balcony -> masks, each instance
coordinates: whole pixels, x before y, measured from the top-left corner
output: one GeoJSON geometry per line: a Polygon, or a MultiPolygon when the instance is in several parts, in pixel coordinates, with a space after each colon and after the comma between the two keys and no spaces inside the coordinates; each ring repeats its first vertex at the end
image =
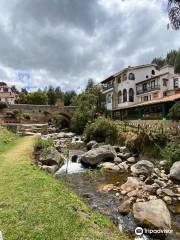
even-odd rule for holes
{"type": "Polygon", "coordinates": [[[110,89],[114,87],[114,84],[112,83],[104,85],[103,85],[102,89],[103,87],[103,91],[109,90],[110,89]]]}
{"type": "Polygon", "coordinates": [[[143,89],[139,90],[136,91],[136,95],[138,95],[146,93],[157,90],[160,90],[160,86],[158,85],[156,85],[152,87],[147,87],[143,89]]]}

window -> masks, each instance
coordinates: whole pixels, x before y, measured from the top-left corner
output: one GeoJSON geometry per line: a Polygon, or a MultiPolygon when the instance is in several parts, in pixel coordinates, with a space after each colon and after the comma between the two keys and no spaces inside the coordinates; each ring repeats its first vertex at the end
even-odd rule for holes
{"type": "Polygon", "coordinates": [[[120,90],[118,93],[118,103],[119,105],[122,101],[122,92],[120,90]]]}
{"type": "Polygon", "coordinates": [[[147,74],[146,76],[147,80],[149,77],[147,74]]]}
{"type": "Polygon", "coordinates": [[[107,97],[107,103],[111,103],[112,101],[112,99],[111,94],[108,94],[107,97]]]}
{"type": "Polygon", "coordinates": [[[174,80],[174,88],[178,88],[178,78],[177,78],[175,79],[174,80]]]}
{"type": "Polygon", "coordinates": [[[121,83],[121,77],[119,77],[118,80],[118,84],[121,83]]]}
{"type": "Polygon", "coordinates": [[[135,80],[135,76],[134,73],[129,73],[129,80],[135,80]]]}
{"type": "Polygon", "coordinates": [[[131,87],[129,90],[129,102],[134,102],[134,91],[131,87]]]}
{"type": "Polygon", "coordinates": [[[146,101],[148,101],[148,96],[144,96],[143,100],[146,101]]]}
{"type": "Polygon", "coordinates": [[[147,90],[147,83],[144,83],[143,86],[143,91],[146,92],[147,90]]]}
{"type": "Polygon", "coordinates": [[[151,89],[154,89],[155,87],[155,80],[151,81],[151,89]]]}
{"type": "Polygon", "coordinates": [[[127,79],[127,75],[125,73],[123,76],[123,81],[126,81],[127,79]]]}
{"type": "Polygon", "coordinates": [[[155,70],[152,70],[151,74],[152,72],[152,75],[155,75],[155,70]]]}
{"type": "Polygon", "coordinates": [[[123,102],[127,102],[127,90],[125,88],[123,91],[123,102]]]}
{"type": "Polygon", "coordinates": [[[169,80],[164,78],[163,81],[163,86],[167,86],[167,81],[169,80]]]}

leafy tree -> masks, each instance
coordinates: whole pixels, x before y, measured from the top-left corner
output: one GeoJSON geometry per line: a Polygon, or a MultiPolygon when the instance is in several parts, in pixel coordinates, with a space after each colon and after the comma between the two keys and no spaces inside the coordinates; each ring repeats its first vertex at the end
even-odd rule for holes
{"type": "Polygon", "coordinates": [[[180,28],[180,0],[168,0],[169,12],[169,18],[172,26],[175,30],[179,30],[180,28]]]}
{"type": "Polygon", "coordinates": [[[102,92],[101,87],[97,86],[94,86],[90,88],[88,92],[95,95],[97,97],[96,106],[96,112],[97,114],[101,114],[105,112],[106,110],[105,104],[106,102],[106,98],[104,94],[102,92]]]}
{"type": "Polygon", "coordinates": [[[94,85],[94,80],[90,78],[88,81],[86,88],[86,92],[87,91],[93,87],[94,85]]]}
{"type": "Polygon", "coordinates": [[[180,120],[180,101],[179,101],[175,103],[169,111],[169,117],[174,120],[180,120]]]}
{"type": "Polygon", "coordinates": [[[171,50],[168,54],[167,52],[166,61],[166,63],[169,65],[174,66],[175,65],[175,61],[178,53],[179,52],[175,50],[171,50]]]}
{"type": "Polygon", "coordinates": [[[17,101],[21,104],[27,104],[28,103],[28,99],[27,94],[26,94],[23,92],[22,91],[19,95],[19,100],[17,101]]]}
{"type": "Polygon", "coordinates": [[[174,67],[175,73],[180,73],[180,51],[179,51],[176,57],[174,67]]]}
{"type": "Polygon", "coordinates": [[[164,61],[166,60],[161,57],[157,57],[153,59],[152,62],[153,64],[157,64],[157,68],[159,69],[164,66],[166,61],[164,61]]]}
{"type": "Polygon", "coordinates": [[[48,97],[48,104],[51,105],[55,105],[55,104],[57,101],[57,95],[55,89],[51,86],[50,86],[47,91],[46,93],[48,97]]]}
{"type": "Polygon", "coordinates": [[[38,91],[30,93],[27,96],[27,102],[28,104],[41,105],[47,105],[48,103],[48,97],[46,93],[40,90],[38,90],[38,91]]]}
{"type": "Polygon", "coordinates": [[[75,91],[68,91],[64,93],[64,105],[67,106],[71,105],[72,99],[77,95],[75,91]]]}

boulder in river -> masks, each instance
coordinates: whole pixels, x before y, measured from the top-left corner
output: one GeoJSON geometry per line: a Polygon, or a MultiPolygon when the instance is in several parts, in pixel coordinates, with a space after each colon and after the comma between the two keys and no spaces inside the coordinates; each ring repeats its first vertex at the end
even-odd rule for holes
{"type": "Polygon", "coordinates": [[[118,167],[119,166],[114,163],[109,162],[105,162],[105,163],[100,164],[100,166],[103,170],[113,172],[119,172],[120,170],[120,168],[118,167]]]}
{"type": "Polygon", "coordinates": [[[133,177],[128,177],[127,180],[127,182],[122,185],[121,186],[121,190],[123,191],[130,192],[137,189],[141,188],[144,184],[139,178],[133,177]]]}
{"type": "Polygon", "coordinates": [[[173,179],[180,181],[180,161],[176,161],[178,162],[175,162],[172,166],[170,170],[170,177],[173,179]]]}
{"type": "Polygon", "coordinates": [[[91,140],[93,141],[88,142],[86,146],[87,148],[87,150],[91,150],[93,146],[97,146],[98,144],[95,140],[91,140]]]}
{"type": "Polygon", "coordinates": [[[39,158],[39,162],[43,165],[50,166],[56,165],[61,166],[63,164],[64,160],[62,157],[62,155],[57,151],[55,147],[50,147],[46,149],[44,149],[39,158]]]}
{"type": "Polygon", "coordinates": [[[111,145],[105,145],[94,149],[92,149],[84,154],[82,155],[80,159],[82,163],[92,166],[95,166],[103,162],[109,161],[113,161],[116,156],[116,153],[114,149],[111,145]]]}
{"type": "Polygon", "coordinates": [[[163,229],[168,230],[166,229],[171,229],[171,219],[169,211],[165,203],[160,199],[156,199],[158,200],[151,200],[146,202],[142,202],[134,203],[133,208],[133,212],[134,218],[140,222],[142,224],[144,224],[150,227],[158,228],[159,229],[163,229]]]}
{"type": "Polygon", "coordinates": [[[153,162],[152,164],[150,161],[146,160],[142,160],[140,161],[139,161],[135,164],[131,166],[131,172],[136,175],[148,175],[152,173],[154,168],[153,162]]]}

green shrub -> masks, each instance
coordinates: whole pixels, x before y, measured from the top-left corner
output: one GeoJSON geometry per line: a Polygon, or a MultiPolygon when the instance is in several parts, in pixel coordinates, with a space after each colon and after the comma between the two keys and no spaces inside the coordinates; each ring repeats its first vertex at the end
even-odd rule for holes
{"type": "Polygon", "coordinates": [[[46,117],[47,116],[50,114],[48,111],[44,111],[43,113],[46,117]]]}
{"type": "Polygon", "coordinates": [[[15,109],[12,111],[14,118],[18,118],[19,117],[21,112],[20,111],[19,109],[15,109]]]}
{"type": "Polygon", "coordinates": [[[169,171],[174,162],[179,161],[180,155],[180,143],[176,142],[171,142],[170,144],[169,142],[165,148],[161,150],[161,156],[166,159],[166,163],[165,168],[166,172],[170,172],[169,171]]]}
{"type": "Polygon", "coordinates": [[[99,118],[95,120],[96,121],[90,124],[87,124],[86,128],[85,126],[84,134],[87,140],[88,141],[92,140],[96,140],[98,142],[104,142],[108,144],[115,144],[117,141],[118,137],[118,133],[116,125],[111,121],[105,118],[101,117],[99,117],[99,118]]]}
{"type": "Polygon", "coordinates": [[[51,146],[53,145],[53,143],[52,139],[46,139],[48,140],[44,139],[43,139],[39,137],[35,142],[35,143],[34,147],[36,151],[40,151],[41,150],[46,149],[51,146]]]}
{"type": "Polygon", "coordinates": [[[4,102],[0,101],[0,110],[6,108],[7,108],[7,104],[4,102]]]}
{"type": "Polygon", "coordinates": [[[23,118],[27,120],[30,120],[31,118],[29,114],[23,114],[23,118]]]}
{"type": "Polygon", "coordinates": [[[63,116],[59,115],[54,115],[56,116],[53,116],[52,120],[52,124],[57,128],[67,127],[67,121],[63,116]]]}
{"type": "Polygon", "coordinates": [[[169,111],[169,117],[174,120],[180,120],[180,101],[179,101],[175,103],[169,111]]]}

